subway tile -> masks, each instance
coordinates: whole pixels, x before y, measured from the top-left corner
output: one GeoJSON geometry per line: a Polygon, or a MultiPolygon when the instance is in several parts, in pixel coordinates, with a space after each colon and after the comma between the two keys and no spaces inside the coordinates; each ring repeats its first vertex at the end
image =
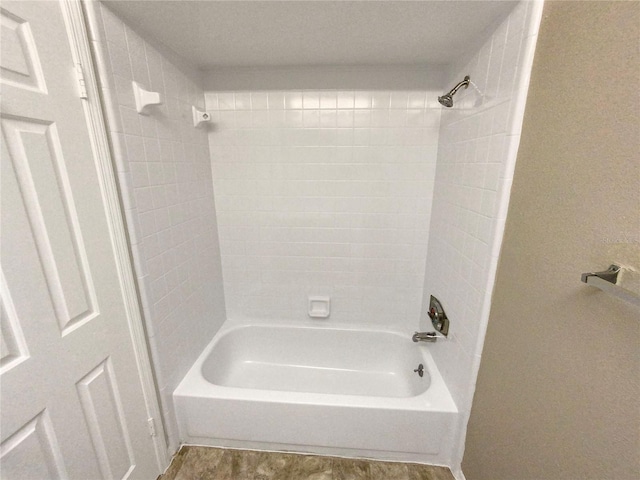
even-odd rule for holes
{"type": "Polygon", "coordinates": [[[233,93],[229,92],[221,92],[217,94],[218,102],[218,108],[221,110],[235,110],[235,97],[233,93]]]}
{"type": "Polygon", "coordinates": [[[139,216],[140,232],[143,237],[156,233],[156,226],[154,212],[150,210],[149,212],[141,213],[139,216]]]}
{"type": "Polygon", "coordinates": [[[390,98],[390,109],[406,109],[408,105],[408,92],[398,91],[392,91],[390,98]]]}
{"type": "Polygon", "coordinates": [[[205,102],[206,108],[209,111],[216,111],[219,109],[218,104],[218,95],[214,92],[205,92],[204,94],[205,98],[205,102]]]}
{"type": "Polygon", "coordinates": [[[521,37],[514,37],[509,40],[505,46],[504,56],[501,70],[501,74],[498,86],[498,96],[507,98],[512,95],[516,77],[519,71],[519,65],[521,46],[521,37]]]}
{"type": "Polygon", "coordinates": [[[491,100],[497,97],[499,83],[501,72],[504,50],[504,44],[496,45],[492,46],[491,54],[488,68],[487,79],[485,90],[485,93],[491,100]]]}
{"type": "Polygon", "coordinates": [[[337,111],[332,109],[333,110],[320,110],[320,126],[323,127],[335,128],[337,125],[337,111]]]}
{"type": "Polygon", "coordinates": [[[355,103],[354,92],[338,92],[337,97],[337,107],[340,109],[352,109],[355,107],[355,103]]]}
{"type": "Polygon", "coordinates": [[[497,163],[492,163],[487,165],[486,163],[485,174],[482,187],[489,190],[497,191],[499,184],[501,169],[501,165],[497,163]]]}
{"type": "Polygon", "coordinates": [[[408,100],[407,107],[410,109],[421,109],[425,108],[426,94],[427,93],[423,91],[419,92],[408,92],[408,100]]]}
{"type": "MultiPolygon", "coordinates": [[[[158,186],[164,183],[165,178],[163,165],[159,162],[148,162],[147,164],[149,176],[149,185],[154,186],[158,186]]],[[[164,201],[162,204],[156,203],[155,198],[154,199],[154,206],[164,206],[164,201]]]]}
{"type": "Polygon", "coordinates": [[[344,127],[349,128],[354,126],[354,110],[337,110],[337,127],[344,127]]]}
{"type": "MultiPolygon", "coordinates": [[[[243,110],[237,110],[234,112],[228,112],[231,114],[228,116],[233,118],[233,121],[226,120],[226,124],[229,126],[234,126],[238,128],[248,128],[252,127],[252,119],[253,113],[249,110],[241,111],[243,110]]],[[[225,115],[221,116],[221,122],[225,116],[225,115]]]]}
{"type": "Polygon", "coordinates": [[[303,109],[303,99],[302,92],[285,92],[284,97],[284,108],[288,110],[297,109],[303,109]]]}
{"type": "Polygon", "coordinates": [[[145,137],[158,137],[158,133],[157,126],[158,121],[154,115],[139,115],[138,119],[140,122],[141,135],[145,137]]]}
{"type": "Polygon", "coordinates": [[[148,138],[144,138],[144,147],[145,157],[147,162],[161,162],[161,155],[160,144],[157,138],[150,137],[148,138]]]}
{"type": "MultiPolygon", "coordinates": [[[[303,127],[303,112],[300,110],[287,110],[285,113],[285,118],[284,122],[286,127],[290,128],[303,127]]],[[[290,134],[292,132],[285,132],[290,134]]]]}
{"type": "Polygon", "coordinates": [[[104,27],[104,32],[106,36],[105,42],[106,40],[121,48],[126,48],[125,26],[121,19],[112,12],[108,8],[101,4],[99,7],[104,27]]]}
{"type": "Polygon", "coordinates": [[[367,110],[356,110],[352,113],[354,113],[354,127],[358,128],[369,127],[371,123],[371,114],[370,110],[366,109],[367,110]]]}
{"type": "Polygon", "coordinates": [[[142,134],[142,129],[140,124],[139,115],[136,111],[137,110],[127,107],[120,106],[118,109],[120,114],[121,123],[121,127],[123,132],[130,135],[141,136],[142,134]]]}
{"type": "Polygon", "coordinates": [[[337,96],[336,92],[320,92],[320,109],[337,109],[337,96]]]}
{"type": "Polygon", "coordinates": [[[235,110],[251,110],[251,94],[248,92],[237,92],[234,94],[235,98],[235,110]]]}
{"type": "Polygon", "coordinates": [[[129,163],[136,162],[145,162],[146,159],[145,154],[144,145],[144,141],[142,137],[134,135],[123,134],[125,143],[126,151],[127,158],[129,163]]]}
{"type": "Polygon", "coordinates": [[[136,206],[138,213],[142,213],[153,209],[153,201],[150,187],[141,187],[139,188],[135,188],[134,193],[136,202],[136,206]]]}
{"type": "Polygon", "coordinates": [[[370,115],[371,127],[384,127],[388,125],[389,121],[389,113],[388,109],[380,109],[372,110],[370,115]]]}
{"type": "Polygon", "coordinates": [[[307,128],[320,127],[320,111],[318,110],[305,109],[303,112],[303,126],[307,128]]]}
{"type": "Polygon", "coordinates": [[[125,106],[131,108],[135,108],[135,102],[133,90],[131,80],[127,78],[122,77],[118,75],[114,75],[111,77],[115,88],[116,96],[116,100],[119,105],[125,106]]]}
{"type": "Polygon", "coordinates": [[[392,109],[387,112],[388,124],[385,126],[392,127],[403,127],[406,125],[407,113],[408,113],[406,109],[392,109]]]}
{"type": "Polygon", "coordinates": [[[285,108],[285,97],[283,92],[268,92],[268,108],[271,110],[281,110],[285,108]]]}
{"type": "Polygon", "coordinates": [[[374,91],[371,96],[372,98],[372,109],[380,109],[387,110],[390,106],[390,92],[386,92],[382,91],[383,92],[374,91]]]}
{"type": "Polygon", "coordinates": [[[320,109],[320,96],[319,92],[309,91],[305,91],[303,94],[303,109],[320,109]]]}
{"type": "Polygon", "coordinates": [[[144,42],[130,27],[125,27],[125,31],[127,42],[127,49],[132,70],[134,80],[144,85],[145,87],[150,89],[150,81],[148,68],[147,66],[148,62],[145,50],[144,42]]]}
{"type": "Polygon", "coordinates": [[[165,93],[165,90],[162,66],[162,57],[158,51],[145,42],[145,53],[149,76],[150,81],[149,86],[151,90],[160,92],[164,97],[165,93]]]}
{"type": "Polygon", "coordinates": [[[251,106],[252,110],[265,110],[269,107],[268,96],[267,92],[251,92],[251,106]]]}
{"type": "Polygon", "coordinates": [[[179,89],[178,86],[178,71],[175,66],[165,59],[163,57],[162,61],[163,79],[165,88],[166,98],[177,98],[179,89]]]}
{"type": "Polygon", "coordinates": [[[131,184],[132,188],[145,187],[149,186],[149,177],[147,168],[147,164],[144,162],[130,162],[129,167],[131,178],[131,184]]]}
{"type": "Polygon", "coordinates": [[[119,47],[113,44],[108,44],[109,57],[112,74],[119,76],[132,82],[133,78],[132,68],[127,49],[119,47]]]}
{"type": "Polygon", "coordinates": [[[357,109],[370,109],[372,102],[372,96],[371,92],[361,91],[355,91],[354,94],[354,107],[357,109]]]}

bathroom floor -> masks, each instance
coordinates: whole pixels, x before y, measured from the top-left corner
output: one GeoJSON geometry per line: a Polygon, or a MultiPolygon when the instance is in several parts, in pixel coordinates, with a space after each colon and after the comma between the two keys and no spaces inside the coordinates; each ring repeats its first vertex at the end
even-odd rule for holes
{"type": "Polygon", "coordinates": [[[184,446],[173,459],[167,471],[157,480],[455,480],[448,468],[414,464],[368,461],[330,457],[240,450],[231,450],[207,447],[184,446]]]}

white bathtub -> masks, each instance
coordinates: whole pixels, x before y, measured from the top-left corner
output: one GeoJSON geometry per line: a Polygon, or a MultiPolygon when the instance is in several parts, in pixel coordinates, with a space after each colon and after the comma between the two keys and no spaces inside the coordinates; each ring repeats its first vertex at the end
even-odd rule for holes
{"type": "Polygon", "coordinates": [[[182,441],[191,444],[305,452],[440,464],[448,464],[452,429],[457,413],[456,407],[429,353],[429,345],[412,343],[410,336],[388,331],[318,327],[311,324],[297,325],[226,322],[174,392],[175,407],[182,441]],[[424,364],[424,377],[420,377],[413,370],[424,364]]]}

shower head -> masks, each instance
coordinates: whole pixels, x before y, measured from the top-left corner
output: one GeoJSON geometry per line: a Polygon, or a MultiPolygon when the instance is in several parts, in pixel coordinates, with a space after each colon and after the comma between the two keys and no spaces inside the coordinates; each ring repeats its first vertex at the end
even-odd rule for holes
{"type": "Polygon", "coordinates": [[[464,87],[465,89],[468,88],[470,81],[470,76],[466,75],[464,80],[458,83],[451,91],[444,95],[438,97],[438,101],[445,107],[450,108],[453,106],[453,96],[460,88],[464,87]]]}
{"type": "Polygon", "coordinates": [[[438,97],[438,101],[444,106],[449,108],[453,106],[453,99],[452,95],[449,93],[438,97]]]}

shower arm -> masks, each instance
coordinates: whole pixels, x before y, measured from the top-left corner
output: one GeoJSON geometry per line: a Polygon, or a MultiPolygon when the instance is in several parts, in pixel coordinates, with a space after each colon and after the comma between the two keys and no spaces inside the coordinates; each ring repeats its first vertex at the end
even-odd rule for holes
{"type": "Polygon", "coordinates": [[[453,96],[458,90],[464,86],[466,90],[466,88],[468,88],[470,82],[470,78],[469,76],[465,76],[464,80],[460,82],[455,86],[454,85],[453,89],[447,94],[453,96]]]}

